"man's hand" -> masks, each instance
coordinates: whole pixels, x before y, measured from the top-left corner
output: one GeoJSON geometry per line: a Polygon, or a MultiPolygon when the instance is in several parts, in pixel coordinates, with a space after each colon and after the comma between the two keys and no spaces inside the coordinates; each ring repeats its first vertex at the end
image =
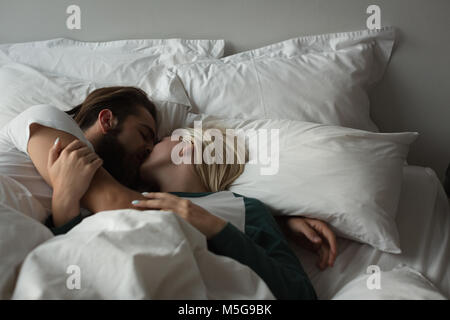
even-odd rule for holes
{"type": "Polygon", "coordinates": [[[298,244],[306,249],[316,253],[318,257],[317,267],[323,270],[328,266],[333,267],[337,254],[337,247],[336,238],[334,234],[326,223],[320,220],[295,216],[283,217],[277,217],[277,220],[286,235],[298,244]]]}

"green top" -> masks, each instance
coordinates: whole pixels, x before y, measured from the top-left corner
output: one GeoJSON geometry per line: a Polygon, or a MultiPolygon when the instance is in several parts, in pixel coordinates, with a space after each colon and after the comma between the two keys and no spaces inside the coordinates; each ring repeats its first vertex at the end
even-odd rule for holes
{"type": "MultiPolygon", "coordinates": [[[[277,299],[317,299],[315,291],[309,279],[297,257],[290,247],[288,243],[274,218],[266,206],[259,200],[233,193],[235,197],[242,197],[245,205],[245,234],[228,222],[223,230],[208,240],[208,249],[216,254],[230,257],[249,267],[263,279],[277,299]]],[[[211,193],[173,193],[181,197],[196,197],[207,196],[211,193]]]]}
{"type": "MultiPolygon", "coordinates": [[[[245,205],[245,234],[228,222],[220,232],[207,241],[208,249],[214,253],[232,258],[249,267],[262,278],[277,299],[317,299],[315,291],[309,279],[297,257],[292,250],[271,213],[263,203],[256,199],[244,197],[238,194],[233,193],[235,197],[242,197],[245,205]]],[[[55,235],[67,232],[82,220],[80,215],[59,228],[52,228],[51,219],[46,223],[55,235]]],[[[173,192],[176,196],[185,197],[200,197],[212,194],[212,192],[202,193],[189,193],[173,192]]]]}

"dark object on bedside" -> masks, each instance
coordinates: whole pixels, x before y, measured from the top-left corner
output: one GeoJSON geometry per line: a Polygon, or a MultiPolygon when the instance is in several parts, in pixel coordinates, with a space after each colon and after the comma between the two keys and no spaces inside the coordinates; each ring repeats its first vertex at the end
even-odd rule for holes
{"type": "Polygon", "coordinates": [[[446,192],[448,198],[449,197],[450,199],[450,163],[447,169],[444,180],[444,188],[446,192]]]}

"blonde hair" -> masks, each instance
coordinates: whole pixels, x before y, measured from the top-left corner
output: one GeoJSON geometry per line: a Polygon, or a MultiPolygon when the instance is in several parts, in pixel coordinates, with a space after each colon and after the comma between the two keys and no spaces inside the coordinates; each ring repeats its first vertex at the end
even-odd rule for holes
{"type": "Polygon", "coordinates": [[[204,129],[184,128],[188,134],[188,136],[183,135],[182,141],[194,143],[194,148],[198,148],[196,137],[202,137],[201,145],[202,155],[202,160],[200,164],[193,163],[196,172],[206,189],[211,192],[222,191],[228,189],[233,182],[243,173],[247,156],[247,152],[244,145],[244,150],[240,149],[235,135],[233,137],[231,146],[226,136],[226,129],[214,127],[204,129]],[[208,146],[215,143],[210,136],[209,139],[205,139],[203,131],[209,129],[216,130],[215,133],[219,132],[223,143],[222,158],[218,157],[218,155],[214,153],[215,161],[212,163],[206,163],[203,158],[203,152],[208,146]],[[233,163],[226,163],[227,154],[233,152],[233,163]]]}

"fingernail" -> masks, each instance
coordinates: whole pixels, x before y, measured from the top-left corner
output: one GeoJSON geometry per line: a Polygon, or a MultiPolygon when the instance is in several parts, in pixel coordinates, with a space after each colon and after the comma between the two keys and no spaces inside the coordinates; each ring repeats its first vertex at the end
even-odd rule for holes
{"type": "Polygon", "coordinates": [[[138,204],[140,201],[138,200],[133,200],[131,203],[134,205],[138,204]]]}
{"type": "Polygon", "coordinates": [[[54,143],[55,146],[59,141],[59,137],[57,137],[54,143]]]}
{"type": "Polygon", "coordinates": [[[142,195],[145,196],[149,195],[149,192],[142,192],[142,195]]]}

